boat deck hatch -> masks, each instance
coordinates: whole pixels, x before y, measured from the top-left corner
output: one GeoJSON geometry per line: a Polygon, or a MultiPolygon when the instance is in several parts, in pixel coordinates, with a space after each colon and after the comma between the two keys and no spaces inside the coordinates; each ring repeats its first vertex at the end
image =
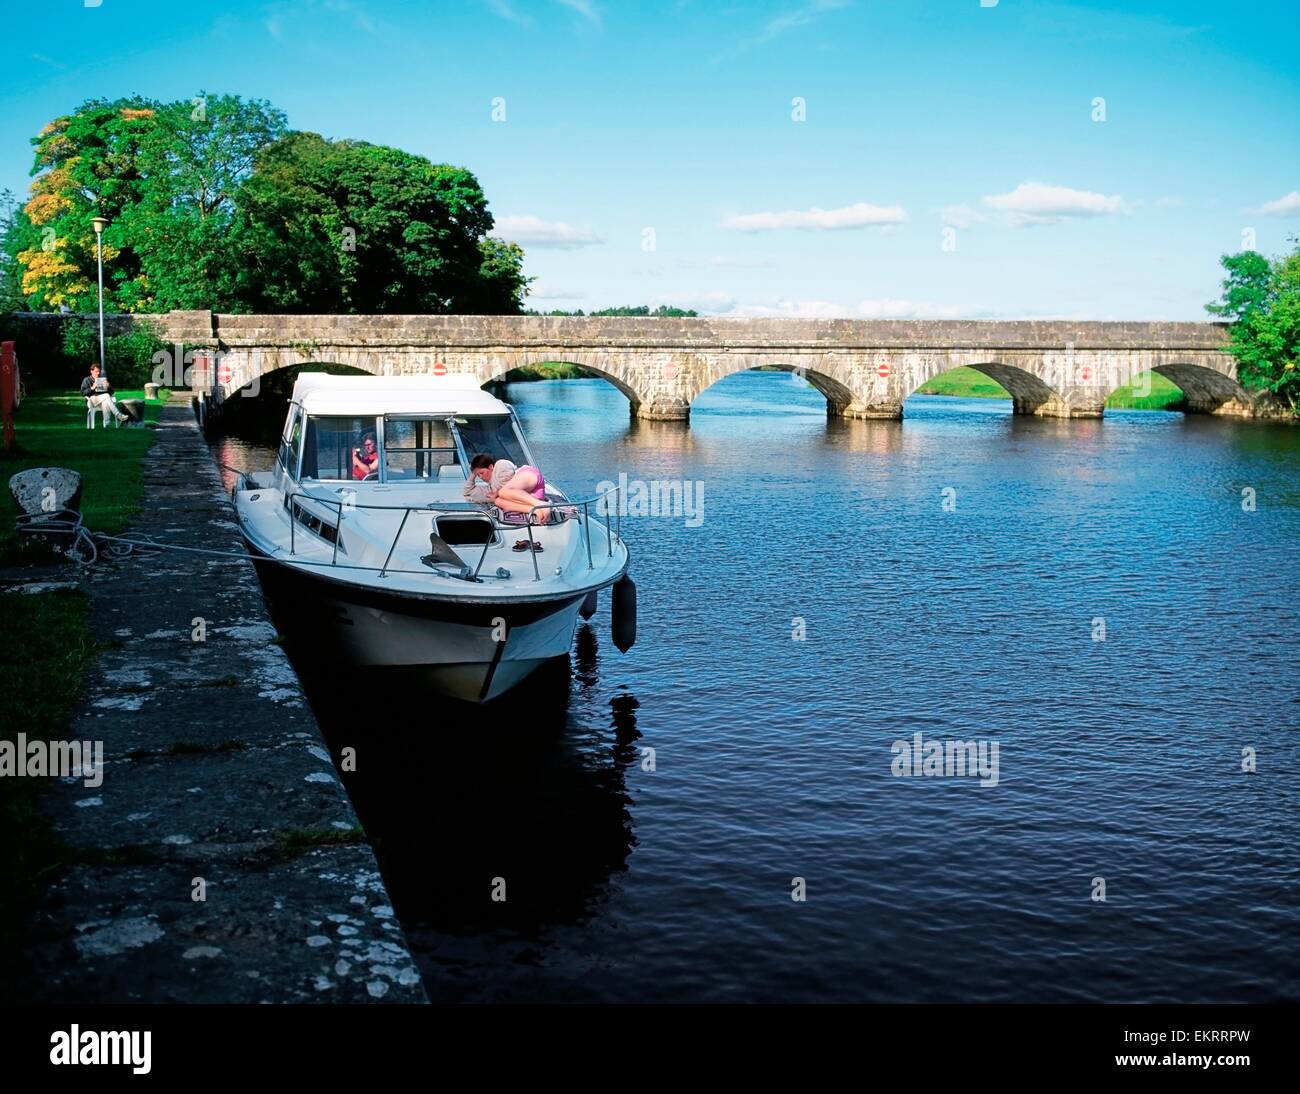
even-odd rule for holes
{"type": "Polygon", "coordinates": [[[292,505],[292,512],[295,519],[301,524],[328,542],[333,543],[340,541],[337,527],[294,501],[292,505]]]}
{"type": "Polygon", "coordinates": [[[487,518],[475,516],[441,515],[435,519],[435,531],[448,545],[480,545],[494,541],[496,537],[493,523],[487,518]]]}

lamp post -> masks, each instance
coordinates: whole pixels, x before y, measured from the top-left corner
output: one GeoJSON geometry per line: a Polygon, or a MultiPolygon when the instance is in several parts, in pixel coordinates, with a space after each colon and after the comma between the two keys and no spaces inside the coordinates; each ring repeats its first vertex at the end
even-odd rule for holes
{"type": "Polygon", "coordinates": [[[102,234],[108,222],[106,218],[96,216],[92,221],[96,236],[98,276],[99,308],[99,345],[100,349],[99,360],[101,372],[101,377],[107,378],[107,369],[105,352],[103,293],[102,234]]]}

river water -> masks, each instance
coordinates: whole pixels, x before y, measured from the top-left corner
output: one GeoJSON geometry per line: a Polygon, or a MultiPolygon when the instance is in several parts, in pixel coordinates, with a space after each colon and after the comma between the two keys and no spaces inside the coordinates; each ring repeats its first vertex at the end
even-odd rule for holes
{"type": "MultiPolygon", "coordinates": [[[[750,372],[731,377],[700,396],[689,423],[629,423],[625,398],[599,379],[509,386],[545,476],[575,494],[606,480],[689,483],[700,514],[624,518],[639,596],[639,640],[627,655],[610,641],[608,603],[577,633],[573,656],[492,707],[451,709],[431,695],[377,692],[363,679],[319,678],[303,635],[289,644],[332,748],[356,747],[358,772],[344,775],[434,1000],[1258,1001],[1300,998],[1300,702],[1294,673],[1300,533],[1300,429],[1152,412],[1111,411],[1103,422],[1013,418],[1009,402],[913,396],[903,423],[827,421],[822,396],[789,374],[750,372]],[[895,775],[918,733],[922,742],[983,742],[984,776],[895,775]]],[[[274,448],[232,435],[214,442],[220,458],[239,467],[268,467],[274,448]]]]}

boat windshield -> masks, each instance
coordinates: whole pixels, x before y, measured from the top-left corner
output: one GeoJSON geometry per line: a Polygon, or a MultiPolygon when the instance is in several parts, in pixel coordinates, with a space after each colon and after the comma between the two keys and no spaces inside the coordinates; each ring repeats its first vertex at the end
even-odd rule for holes
{"type": "Polygon", "coordinates": [[[497,460],[504,458],[519,466],[530,463],[512,417],[508,415],[492,415],[488,416],[456,416],[455,421],[456,430],[462,440],[465,451],[470,458],[478,454],[486,454],[497,460]]]}
{"type": "Polygon", "coordinates": [[[425,480],[462,482],[465,478],[455,441],[445,420],[386,417],[384,423],[385,481],[425,480]]]}
{"type": "Polygon", "coordinates": [[[311,416],[308,420],[302,459],[301,480],[363,480],[371,475],[378,479],[378,457],[369,446],[376,440],[376,417],[333,417],[311,416]]]}
{"type": "Polygon", "coordinates": [[[376,417],[308,416],[302,443],[301,479],[319,481],[464,482],[467,472],[461,460],[483,452],[497,460],[505,458],[520,466],[531,462],[512,415],[456,416],[453,429],[445,417],[385,416],[380,423],[376,417]]]}

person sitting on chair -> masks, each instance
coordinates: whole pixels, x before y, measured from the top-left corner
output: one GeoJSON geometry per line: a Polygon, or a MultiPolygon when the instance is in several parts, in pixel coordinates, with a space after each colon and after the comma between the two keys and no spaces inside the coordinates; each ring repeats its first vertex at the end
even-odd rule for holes
{"type": "Polygon", "coordinates": [[[110,413],[114,415],[119,423],[126,423],[135,420],[120,409],[113,397],[113,389],[107,378],[101,375],[101,369],[99,363],[92,363],[87,377],[83,379],[80,388],[80,394],[87,399],[90,406],[101,411],[104,426],[107,427],[110,413]]]}
{"type": "Polygon", "coordinates": [[[377,472],[379,460],[375,435],[368,432],[363,435],[361,446],[352,450],[352,476],[354,480],[362,481],[377,472]]]}

